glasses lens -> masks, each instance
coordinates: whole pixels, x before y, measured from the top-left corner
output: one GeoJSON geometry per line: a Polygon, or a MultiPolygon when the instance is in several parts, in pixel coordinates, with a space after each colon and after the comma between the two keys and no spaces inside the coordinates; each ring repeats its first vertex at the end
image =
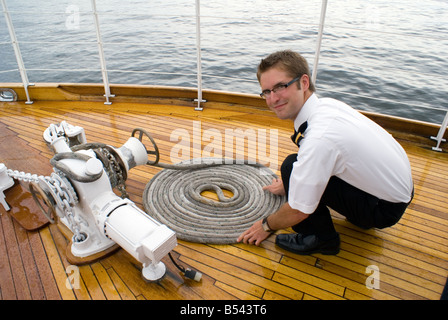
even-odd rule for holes
{"type": "Polygon", "coordinates": [[[271,92],[270,90],[267,90],[263,91],[260,95],[261,97],[265,99],[269,97],[271,93],[271,92]]]}
{"type": "Polygon", "coordinates": [[[278,93],[284,90],[287,86],[287,85],[282,84],[280,85],[279,85],[273,88],[272,90],[274,93],[278,93]]]}

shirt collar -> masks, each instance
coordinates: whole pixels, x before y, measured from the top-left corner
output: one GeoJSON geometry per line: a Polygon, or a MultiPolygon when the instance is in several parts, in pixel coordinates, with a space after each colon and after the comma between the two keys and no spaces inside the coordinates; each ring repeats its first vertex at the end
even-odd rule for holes
{"type": "Polygon", "coordinates": [[[315,93],[313,93],[306,101],[299,112],[299,113],[294,121],[294,126],[295,130],[299,130],[298,129],[303,122],[307,121],[309,117],[313,110],[313,106],[319,103],[319,99],[315,93]]]}

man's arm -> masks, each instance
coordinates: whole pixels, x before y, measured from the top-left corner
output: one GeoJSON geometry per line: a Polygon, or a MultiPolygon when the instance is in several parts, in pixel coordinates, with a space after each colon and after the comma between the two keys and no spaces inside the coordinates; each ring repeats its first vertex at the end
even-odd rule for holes
{"type": "MultiPolygon", "coordinates": [[[[268,217],[268,224],[271,230],[277,230],[293,226],[297,224],[306,219],[309,215],[301,212],[301,211],[291,208],[289,204],[286,203],[282,205],[278,211],[268,217]]],[[[264,231],[262,227],[262,221],[260,220],[253,224],[250,228],[241,234],[237,240],[237,242],[242,242],[246,244],[253,244],[258,245],[262,242],[272,233],[264,231]]]]}

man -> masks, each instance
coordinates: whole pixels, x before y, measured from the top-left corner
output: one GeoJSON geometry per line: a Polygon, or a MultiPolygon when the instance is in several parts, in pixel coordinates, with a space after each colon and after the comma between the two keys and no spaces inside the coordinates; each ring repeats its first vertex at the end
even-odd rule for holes
{"type": "Polygon", "coordinates": [[[275,180],[263,189],[275,194],[286,195],[288,200],[279,210],[266,218],[255,223],[237,238],[238,242],[258,245],[276,230],[291,227],[297,233],[276,235],[276,244],[282,248],[298,254],[338,254],[340,247],[340,238],[334,227],[328,206],[344,216],[352,223],[364,229],[389,227],[398,222],[413,197],[413,183],[409,161],[403,148],[382,128],[349,106],[337,100],[328,98],[318,98],[310,78],[309,68],[305,59],[297,53],[288,50],[271,54],[259,64],[257,75],[262,91],[261,96],[266,99],[267,106],[281,119],[292,120],[296,131],[292,138],[294,143],[300,148],[297,154],[289,155],[283,163],[281,169],[282,180],[275,180]]]}

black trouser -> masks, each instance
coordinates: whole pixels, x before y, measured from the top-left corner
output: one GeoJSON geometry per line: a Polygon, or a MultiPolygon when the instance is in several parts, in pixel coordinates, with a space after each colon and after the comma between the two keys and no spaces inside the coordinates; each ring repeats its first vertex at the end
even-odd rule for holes
{"type": "MultiPolygon", "coordinates": [[[[355,187],[349,184],[334,175],[330,179],[317,208],[309,217],[293,227],[293,230],[304,235],[314,234],[323,240],[327,240],[335,237],[336,233],[328,206],[347,218],[347,220],[355,225],[364,229],[389,227],[397,223],[402,216],[409,203],[394,203],[382,200],[355,187]]],[[[292,154],[286,158],[281,167],[281,174],[287,197],[288,195],[289,183],[294,161],[295,163],[298,154],[292,154]]]]}

